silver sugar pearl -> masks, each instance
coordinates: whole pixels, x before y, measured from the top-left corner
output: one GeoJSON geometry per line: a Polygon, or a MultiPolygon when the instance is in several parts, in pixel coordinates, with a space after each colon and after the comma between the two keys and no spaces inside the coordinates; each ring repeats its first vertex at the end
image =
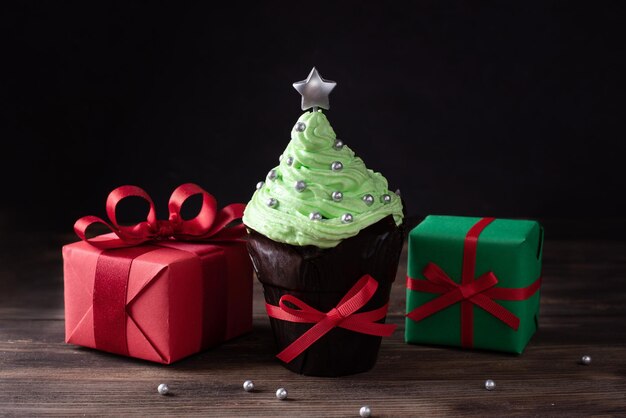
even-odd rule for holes
{"type": "Polygon", "coordinates": [[[286,159],[286,163],[288,166],[292,166],[294,161],[294,158],[290,156],[286,159]]]}
{"type": "Polygon", "coordinates": [[[167,385],[168,384],[162,383],[158,386],[157,390],[160,395],[167,395],[169,392],[169,386],[167,385]]]}
{"type": "Polygon", "coordinates": [[[587,355],[583,355],[581,358],[581,363],[584,365],[589,365],[591,362],[592,361],[591,356],[587,355]]]}
{"type": "Polygon", "coordinates": [[[351,223],[353,220],[353,215],[349,213],[348,213],[341,215],[341,221],[344,223],[351,223]]]}
{"type": "Polygon", "coordinates": [[[284,388],[278,388],[276,392],[276,398],[280,400],[284,400],[287,398],[288,394],[287,390],[284,388]]]}
{"type": "Polygon", "coordinates": [[[337,161],[336,161],[331,164],[331,169],[334,171],[339,171],[343,169],[343,165],[341,162],[337,161]]]}
{"type": "Polygon", "coordinates": [[[374,202],[374,197],[370,194],[365,194],[362,199],[365,204],[369,206],[371,206],[374,202]]]}
{"type": "Polygon", "coordinates": [[[490,379],[486,380],[484,385],[486,390],[491,391],[495,389],[496,385],[495,381],[494,381],[490,379]]]}
{"type": "Polygon", "coordinates": [[[341,150],[343,148],[344,144],[342,140],[336,139],[333,146],[336,150],[341,150]]]}
{"type": "Polygon", "coordinates": [[[307,186],[305,182],[301,180],[299,180],[295,182],[294,187],[296,191],[301,192],[305,190],[307,186]]]}
{"type": "Polygon", "coordinates": [[[318,212],[313,212],[309,214],[309,219],[313,221],[321,221],[322,219],[322,215],[318,212]]]}
{"type": "Polygon", "coordinates": [[[254,383],[252,380],[245,380],[243,384],[243,388],[246,392],[250,392],[254,391],[255,388],[254,383]]]}
{"type": "Polygon", "coordinates": [[[271,169],[273,170],[270,170],[267,176],[267,178],[271,180],[275,180],[277,177],[277,171],[275,169],[271,169]]]}
{"type": "Polygon", "coordinates": [[[397,196],[401,196],[401,192],[400,189],[397,189],[395,192],[395,193],[397,196]]]}
{"type": "Polygon", "coordinates": [[[384,204],[388,204],[390,203],[392,199],[390,195],[388,194],[384,194],[381,196],[381,200],[384,204]]]}
{"type": "Polygon", "coordinates": [[[302,122],[297,122],[294,129],[298,132],[304,132],[306,129],[306,124],[302,122]]]}
{"type": "Polygon", "coordinates": [[[256,190],[259,190],[264,186],[265,182],[263,181],[259,181],[256,185],[256,190]]]}
{"type": "Polygon", "coordinates": [[[371,417],[371,408],[368,406],[362,406],[359,411],[360,418],[361,417],[366,418],[371,417]]]}
{"type": "Polygon", "coordinates": [[[343,197],[343,193],[339,191],[336,191],[331,194],[332,200],[338,202],[342,201],[343,197]]]}
{"type": "Polygon", "coordinates": [[[272,208],[275,208],[278,204],[278,203],[277,199],[273,198],[268,198],[266,202],[266,205],[272,208]]]}

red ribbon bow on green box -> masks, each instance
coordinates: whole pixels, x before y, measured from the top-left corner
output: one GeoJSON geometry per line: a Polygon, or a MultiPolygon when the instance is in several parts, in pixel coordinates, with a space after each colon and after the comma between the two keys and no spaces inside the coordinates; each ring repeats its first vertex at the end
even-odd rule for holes
{"type": "Polygon", "coordinates": [[[499,281],[493,272],[488,272],[475,279],[475,267],[478,238],[482,231],[496,219],[492,218],[482,218],[468,232],[464,242],[461,284],[454,282],[440,267],[433,263],[428,263],[424,269],[423,275],[427,280],[418,280],[407,276],[407,288],[415,291],[442,294],[435,299],[420,306],[406,315],[414,321],[420,321],[456,303],[461,303],[461,344],[465,347],[473,347],[473,305],[478,306],[497,318],[511,328],[517,330],[519,326],[519,318],[494,300],[523,301],[534,294],[542,286],[540,278],[527,287],[518,289],[495,287],[499,281]]]}

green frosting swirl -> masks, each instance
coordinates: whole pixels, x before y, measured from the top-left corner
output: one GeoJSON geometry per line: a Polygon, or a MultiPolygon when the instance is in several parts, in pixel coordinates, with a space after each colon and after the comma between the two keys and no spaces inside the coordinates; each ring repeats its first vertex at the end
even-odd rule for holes
{"type": "Polygon", "coordinates": [[[269,173],[262,187],[257,189],[245,210],[243,218],[244,224],[275,241],[301,246],[312,245],[322,248],[330,248],[336,246],[344,239],[357,235],[359,231],[391,214],[398,226],[402,223],[403,215],[401,199],[394,193],[389,191],[387,181],[382,175],[367,168],[362,160],[347,146],[335,146],[336,136],[325,115],[319,110],[302,114],[291,132],[291,140],[280,158],[280,164],[272,170],[276,175],[274,180],[269,173]],[[310,217],[312,213],[319,213],[323,219],[313,221],[310,217]],[[340,162],[344,167],[337,170],[331,169],[334,162],[340,162]],[[305,188],[300,191],[296,188],[296,183],[304,181],[305,188]],[[333,192],[342,192],[342,199],[333,199],[333,192]],[[370,194],[374,201],[369,205],[363,198],[370,194]],[[352,215],[352,222],[346,222],[342,217],[346,214],[352,215]],[[275,205],[267,204],[273,198],[275,205]],[[389,201],[383,201],[386,194],[389,201]]]}

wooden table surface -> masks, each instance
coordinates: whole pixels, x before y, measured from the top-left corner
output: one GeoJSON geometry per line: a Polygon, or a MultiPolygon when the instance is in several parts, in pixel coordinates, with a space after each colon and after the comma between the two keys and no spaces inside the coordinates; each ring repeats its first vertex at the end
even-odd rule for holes
{"type": "Polygon", "coordinates": [[[1,244],[0,252],[0,415],[38,416],[42,415],[189,416],[358,416],[361,405],[370,405],[374,416],[527,416],[626,415],[626,242],[604,240],[545,241],[540,328],[522,356],[447,348],[408,345],[403,342],[405,293],[404,284],[406,257],[404,253],[391,299],[389,321],[400,325],[394,336],[383,340],[377,365],[370,372],[343,378],[317,378],[300,376],[285,370],[274,357],[275,352],[269,323],[263,311],[261,287],[255,282],[254,332],[226,344],[167,367],[64,344],[63,291],[60,244],[73,239],[30,236],[13,245],[1,244]],[[274,394],[278,386],[289,389],[289,401],[278,401],[274,394]],[[249,394],[242,390],[243,380],[254,379],[258,391],[249,394]],[[155,388],[164,381],[169,384],[172,396],[160,396],[155,388]],[[495,379],[498,388],[491,392],[484,390],[484,379],[495,379]],[[578,364],[582,355],[593,357],[589,366],[578,364]]]}

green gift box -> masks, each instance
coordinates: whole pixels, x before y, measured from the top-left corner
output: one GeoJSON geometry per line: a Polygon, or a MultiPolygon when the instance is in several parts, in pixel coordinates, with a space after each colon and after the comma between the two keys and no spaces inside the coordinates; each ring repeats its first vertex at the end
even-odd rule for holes
{"type": "Polygon", "coordinates": [[[469,347],[517,353],[522,353],[528,342],[537,329],[540,297],[543,228],[536,221],[443,216],[429,216],[409,233],[409,246],[407,288],[407,313],[405,335],[406,342],[469,347]]]}

